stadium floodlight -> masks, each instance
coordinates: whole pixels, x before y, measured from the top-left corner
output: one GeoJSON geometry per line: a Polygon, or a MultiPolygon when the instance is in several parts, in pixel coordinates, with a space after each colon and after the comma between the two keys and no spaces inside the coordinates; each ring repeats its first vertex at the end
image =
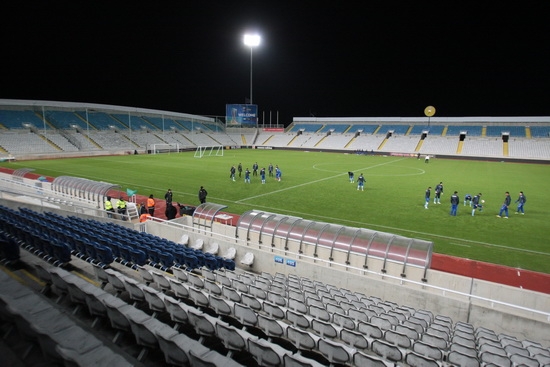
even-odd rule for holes
{"type": "Polygon", "coordinates": [[[244,44],[250,48],[250,104],[253,104],[253,48],[256,47],[260,45],[261,39],[260,35],[256,34],[245,34],[244,37],[244,44]]]}

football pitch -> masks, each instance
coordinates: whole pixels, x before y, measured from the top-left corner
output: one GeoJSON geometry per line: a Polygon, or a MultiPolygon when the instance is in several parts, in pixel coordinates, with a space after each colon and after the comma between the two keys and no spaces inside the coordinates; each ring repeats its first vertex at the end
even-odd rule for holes
{"type": "Polygon", "coordinates": [[[72,176],[118,184],[124,192],[127,188],[137,190],[139,195],[153,194],[156,198],[163,198],[167,189],[171,188],[174,194],[174,201],[195,206],[199,204],[197,193],[202,184],[208,192],[207,201],[228,206],[224,211],[240,215],[251,210],[295,216],[306,219],[368,229],[433,241],[435,252],[535,271],[550,273],[550,224],[548,212],[550,202],[546,191],[550,177],[550,165],[460,160],[431,159],[430,163],[410,157],[372,156],[324,152],[240,149],[225,151],[223,156],[194,157],[194,152],[151,155],[136,155],[10,162],[0,164],[11,169],[32,168],[36,174],[47,176],[72,176]],[[283,173],[280,182],[266,174],[266,183],[262,184],[259,176],[251,176],[251,184],[244,183],[244,173],[233,182],[229,177],[230,166],[242,163],[243,169],[250,168],[256,162],[267,170],[269,164],[278,165],[283,173]],[[470,207],[462,205],[465,194],[474,195],[481,192],[485,202],[483,211],[478,211],[472,216],[470,207]],[[509,219],[497,217],[507,191],[511,192],[512,204],[509,209],[509,219]],[[515,203],[520,190],[526,195],[525,215],[515,214],[515,203]],[[454,191],[458,191],[460,202],[457,216],[450,216],[450,197],[454,191]],[[434,190],[438,182],[443,182],[444,190],[440,205],[433,204],[434,190]],[[428,209],[424,209],[424,193],[428,186],[432,186],[432,197],[428,209]],[[361,173],[366,177],[365,191],[357,191],[357,178],[361,173]],[[349,183],[348,170],[355,173],[355,183],[349,183]]]}

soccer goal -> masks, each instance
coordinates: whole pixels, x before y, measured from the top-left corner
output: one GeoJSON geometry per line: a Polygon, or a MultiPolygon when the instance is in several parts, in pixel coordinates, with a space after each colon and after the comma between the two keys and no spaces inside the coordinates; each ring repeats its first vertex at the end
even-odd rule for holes
{"type": "Polygon", "coordinates": [[[149,149],[151,154],[168,153],[178,153],[180,150],[180,145],[176,143],[172,143],[174,144],[150,144],[149,149]]]}
{"type": "Polygon", "coordinates": [[[194,157],[197,158],[201,158],[207,156],[224,156],[224,148],[221,144],[216,146],[198,146],[195,152],[194,157]]]}

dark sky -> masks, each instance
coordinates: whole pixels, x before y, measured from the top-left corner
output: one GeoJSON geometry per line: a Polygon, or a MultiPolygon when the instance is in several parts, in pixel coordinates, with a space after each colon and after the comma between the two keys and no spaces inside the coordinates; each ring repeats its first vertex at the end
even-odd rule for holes
{"type": "Polygon", "coordinates": [[[439,116],[550,116],[550,1],[525,1],[504,5],[500,2],[396,1],[166,1],[146,2],[108,1],[42,1],[11,1],[0,6],[2,41],[0,99],[32,99],[100,103],[157,109],[204,115],[224,115],[226,103],[244,103],[250,88],[250,50],[241,42],[244,32],[254,30],[262,35],[262,45],[253,51],[253,100],[269,123],[269,110],[275,123],[277,110],[282,123],[288,124],[293,118],[313,115],[319,117],[342,117],[422,116],[425,106],[434,105],[439,116]]]}

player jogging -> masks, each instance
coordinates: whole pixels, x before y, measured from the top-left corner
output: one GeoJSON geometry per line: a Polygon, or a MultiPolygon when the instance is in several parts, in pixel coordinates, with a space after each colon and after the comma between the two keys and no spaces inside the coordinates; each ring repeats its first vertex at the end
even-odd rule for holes
{"type": "Polygon", "coordinates": [[[474,216],[477,208],[480,211],[482,211],[483,207],[482,203],[484,202],[481,198],[482,194],[480,193],[473,197],[471,204],[473,209],[472,210],[472,214],[470,215],[474,216]]]}

